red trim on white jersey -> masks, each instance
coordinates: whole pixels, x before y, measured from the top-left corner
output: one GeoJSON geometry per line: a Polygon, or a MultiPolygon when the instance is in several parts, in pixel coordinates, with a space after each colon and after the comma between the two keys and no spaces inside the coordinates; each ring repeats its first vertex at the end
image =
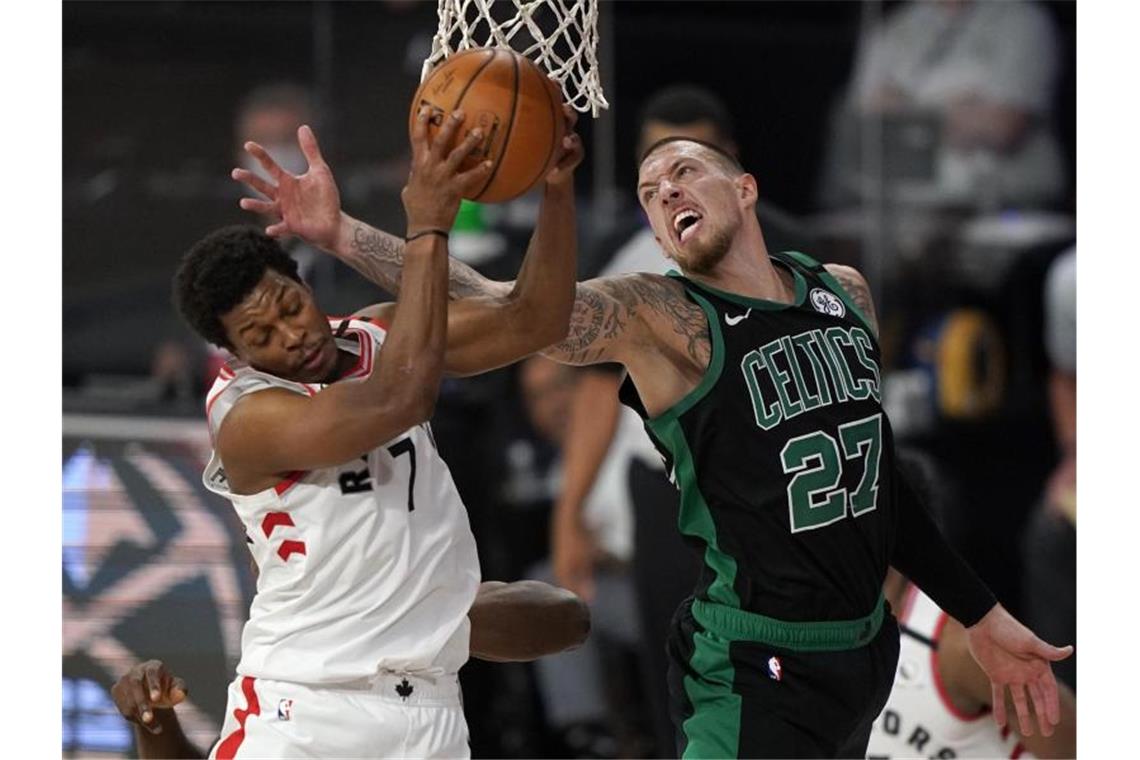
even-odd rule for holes
{"type": "Polygon", "coordinates": [[[215,757],[219,760],[233,760],[245,737],[245,724],[249,715],[260,715],[260,704],[254,686],[255,679],[247,676],[243,678],[241,688],[248,704],[245,710],[235,709],[234,716],[239,725],[237,729],[218,745],[215,757]]]}
{"type": "Polygon", "coordinates": [[[949,619],[946,613],[942,612],[939,617],[932,636],[935,646],[931,648],[931,669],[934,683],[939,697],[945,708],[958,719],[967,722],[975,721],[983,717],[989,712],[989,708],[984,708],[976,714],[972,715],[964,712],[953,703],[942,679],[939,667],[938,652],[942,631],[949,619]]]}
{"type": "Polygon", "coordinates": [[[290,473],[282,480],[273,487],[278,495],[282,494],[307,474],[307,471],[296,470],[290,473]]]}
{"type": "Polygon", "coordinates": [[[268,512],[265,516],[261,524],[262,530],[267,539],[270,537],[274,529],[280,526],[296,527],[289,513],[283,512],[268,512]]]}
{"type": "Polygon", "coordinates": [[[285,540],[279,547],[277,552],[279,556],[283,561],[287,561],[291,555],[295,553],[303,555],[307,555],[305,543],[301,541],[291,540],[285,540]]]}
{"type": "Polygon", "coordinates": [[[373,361],[373,348],[371,336],[362,328],[351,328],[346,332],[356,334],[359,347],[359,352],[357,360],[353,367],[338,379],[341,380],[366,376],[372,371],[373,361]]]}

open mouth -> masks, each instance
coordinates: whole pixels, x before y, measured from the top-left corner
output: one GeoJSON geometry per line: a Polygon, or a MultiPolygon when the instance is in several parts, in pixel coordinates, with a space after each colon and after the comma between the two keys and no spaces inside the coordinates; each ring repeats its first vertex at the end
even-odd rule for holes
{"type": "Polygon", "coordinates": [[[684,243],[694,234],[699,226],[702,219],[702,215],[693,209],[682,209],[675,214],[673,218],[673,228],[679,242],[684,243]]]}

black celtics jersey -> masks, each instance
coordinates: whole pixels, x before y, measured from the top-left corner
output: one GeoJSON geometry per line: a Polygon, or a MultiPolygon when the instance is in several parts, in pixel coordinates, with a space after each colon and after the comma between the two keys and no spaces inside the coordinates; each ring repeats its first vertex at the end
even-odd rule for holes
{"type": "MultiPolygon", "coordinates": [[[[796,299],[789,305],[718,291],[671,272],[707,317],[712,347],[710,365],[698,386],[666,412],[645,422],[651,437],[665,458],[681,497],[679,526],[687,541],[700,551],[704,564],[695,597],[790,622],[849,620],[869,614],[878,602],[893,543],[894,519],[892,506],[893,442],[881,405],[880,350],[872,329],[839,284],[820,265],[801,253],[773,254],[774,264],[792,272],[796,299]]],[[[644,409],[630,380],[622,388],[622,400],[644,415],[644,409]]]]}

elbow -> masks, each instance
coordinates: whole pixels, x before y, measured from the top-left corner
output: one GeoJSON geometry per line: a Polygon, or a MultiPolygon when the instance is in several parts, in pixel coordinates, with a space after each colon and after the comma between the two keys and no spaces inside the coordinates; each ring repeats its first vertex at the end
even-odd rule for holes
{"type": "Polygon", "coordinates": [[[399,372],[394,391],[385,395],[385,400],[390,412],[398,418],[405,428],[414,426],[430,420],[434,414],[444,368],[443,357],[425,357],[418,360],[404,372],[399,372]]]}
{"type": "Polygon", "coordinates": [[[562,651],[567,651],[575,649],[582,645],[587,639],[591,629],[591,620],[589,606],[577,596],[568,590],[561,589],[560,597],[556,604],[556,614],[560,622],[559,629],[565,632],[566,637],[563,642],[562,651]]]}

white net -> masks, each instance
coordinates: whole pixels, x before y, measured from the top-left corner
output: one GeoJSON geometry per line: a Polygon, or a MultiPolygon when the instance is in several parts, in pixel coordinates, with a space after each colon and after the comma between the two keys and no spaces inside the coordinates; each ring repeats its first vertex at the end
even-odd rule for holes
{"type": "Polygon", "coordinates": [[[425,60],[421,79],[426,76],[433,66],[453,53],[472,48],[493,47],[511,48],[534,61],[553,79],[561,85],[567,103],[582,112],[590,111],[595,118],[599,109],[608,108],[602,89],[596,56],[597,40],[597,0],[439,0],[438,12],[439,24],[429,57],[425,60]]]}

